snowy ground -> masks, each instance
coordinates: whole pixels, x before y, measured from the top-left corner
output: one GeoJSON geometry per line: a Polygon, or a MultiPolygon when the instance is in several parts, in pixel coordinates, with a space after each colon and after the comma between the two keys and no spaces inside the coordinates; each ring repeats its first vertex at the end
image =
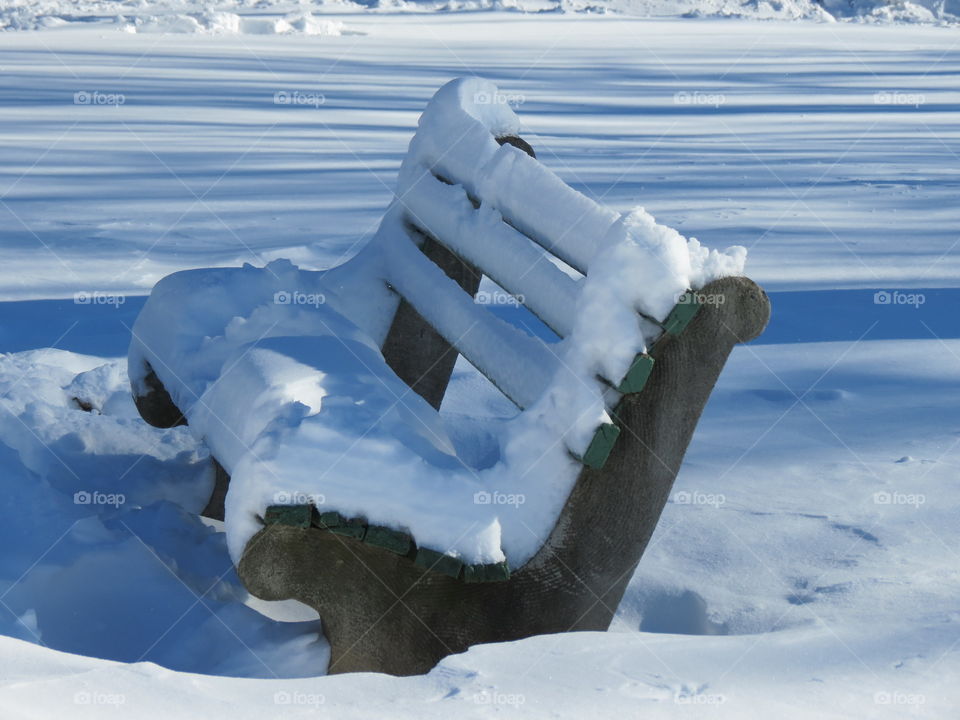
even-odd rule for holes
{"type": "Polygon", "coordinates": [[[253,34],[260,35],[291,34],[323,35],[338,34],[344,30],[340,22],[323,19],[324,15],[354,12],[393,14],[435,12],[517,11],[540,13],[622,14],[649,18],[678,17],[698,18],[702,17],[862,22],[871,23],[895,22],[933,24],[954,24],[960,17],[960,0],[62,0],[7,0],[0,9],[0,30],[12,30],[61,28],[73,24],[108,24],[124,32],[149,33],[253,34]]]}
{"type": "Polygon", "coordinates": [[[960,45],[952,28],[694,21],[641,21],[610,16],[474,14],[328,15],[344,24],[341,36],[141,35],[72,28],[0,35],[0,352],[0,447],[6,548],[0,562],[0,693],[3,717],[100,717],[117,707],[127,717],[297,717],[321,711],[351,717],[619,716],[630,717],[952,717],[960,703],[959,531],[956,525],[960,370],[958,173],[960,45]],[[493,79],[514,101],[541,158],[573,186],[619,210],[641,202],[662,221],[715,247],[749,246],[748,273],[771,291],[775,317],[761,342],[736,350],[708,407],[662,520],[609,633],[554,636],[474,649],[423,677],[400,679],[369,675],[322,678],[327,654],[313,618],[294,607],[271,608],[272,621],[253,611],[232,571],[221,534],[193,517],[211,480],[205,453],[181,431],[152,431],[136,419],[121,368],[133,320],[151,284],[173,269],[290,258],[306,267],[326,267],[348,258],[376,227],[418,114],[429,95],[450,77],[474,73],[493,79]],[[103,414],[80,411],[74,396],[103,414]]]}

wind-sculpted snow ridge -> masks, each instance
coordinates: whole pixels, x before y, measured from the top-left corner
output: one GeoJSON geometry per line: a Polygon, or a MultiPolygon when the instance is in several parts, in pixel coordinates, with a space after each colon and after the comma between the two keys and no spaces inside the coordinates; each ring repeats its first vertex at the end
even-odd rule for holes
{"type": "Polygon", "coordinates": [[[769,20],[809,20],[823,22],[845,21],[887,23],[953,24],[960,18],[960,0],[427,0],[316,0],[311,3],[298,3],[287,0],[261,0],[255,4],[241,0],[207,3],[176,0],[138,5],[114,0],[19,0],[0,10],[0,30],[43,30],[72,24],[86,28],[93,22],[127,32],[207,34],[267,34],[338,35],[343,31],[342,21],[316,17],[323,14],[435,12],[473,12],[481,10],[529,12],[613,13],[644,17],[712,17],[769,20]]]}
{"type": "MultiPolygon", "coordinates": [[[[517,130],[519,121],[506,103],[482,102],[499,94],[486,80],[451,81],[431,100],[402,167],[395,201],[371,242],[351,262],[327,272],[302,271],[285,259],[260,267],[177,272],[158,283],[135,325],[128,366],[137,391],[145,395],[144,375],[152,368],[188,419],[191,430],[208,445],[233,478],[226,504],[228,543],[235,561],[260,525],[258,519],[268,505],[307,503],[410,533],[419,546],[443,549],[467,563],[508,562],[518,567],[536,552],[551,530],[581,467],[570,451],[582,455],[599,423],[609,421],[604,394],[611,390],[597,377],[620,378],[656,336],[637,311],[662,322],[683,292],[722,276],[742,274],[746,251],[739,246],[718,254],[660,224],[639,207],[621,215],[592,204],[513,146],[498,146],[493,136],[517,130]],[[478,305],[417,250],[404,226],[407,211],[419,200],[417,180],[434,165],[485,197],[499,193],[500,200],[540,197],[517,217],[542,216],[544,237],[588,272],[585,278],[570,267],[570,333],[561,341],[549,344],[501,321],[478,305]],[[392,287],[405,296],[424,295],[427,319],[447,337],[460,337],[478,366],[503,368],[499,386],[525,410],[506,418],[476,420],[468,433],[452,418],[437,413],[388,369],[379,350],[399,298],[392,287]],[[576,243],[564,228],[576,227],[576,243]]],[[[474,217],[447,216],[449,234],[466,237],[505,226],[490,208],[474,217]]],[[[539,275],[530,274],[530,293],[549,299],[551,287],[537,287],[539,275]]],[[[500,262],[524,263],[519,246],[500,262]]]]}

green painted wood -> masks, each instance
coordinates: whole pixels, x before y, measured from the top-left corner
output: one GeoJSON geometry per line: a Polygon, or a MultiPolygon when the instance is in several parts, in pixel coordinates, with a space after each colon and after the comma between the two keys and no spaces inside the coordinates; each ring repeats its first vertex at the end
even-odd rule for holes
{"type": "Polygon", "coordinates": [[[695,293],[688,291],[682,295],[679,301],[670,312],[663,324],[664,332],[671,335],[676,335],[684,330],[699,310],[699,305],[695,293]]]}
{"type": "Polygon", "coordinates": [[[305,528],[310,527],[313,514],[313,505],[273,505],[266,508],[263,516],[265,524],[277,524],[305,528]]]}
{"type": "Polygon", "coordinates": [[[414,560],[415,564],[420,566],[449,576],[454,578],[458,578],[463,567],[462,562],[456,558],[427,548],[419,548],[414,560]]]}
{"type": "Polygon", "coordinates": [[[583,464],[593,469],[601,469],[605,463],[620,433],[620,428],[609,422],[598,427],[587,449],[581,459],[583,464]]]}
{"type": "Polygon", "coordinates": [[[317,526],[323,529],[330,529],[344,524],[345,520],[337,511],[327,511],[326,512],[320,513],[317,519],[317,526]]]}
{"type": "Polygon", "coordinates": [[[654,363],[654,359],[645,353],[641,353],[636,356],[631,365],[617,389],[620,393],[627,394],[640,392],[645,385],[652,371],[654,363]]]}
{"type": "Polygon", "coordinates": [[[329,531],[335,534],[356,539],[362,541],[367,529],[364,523],[360,519],[354,518],[342,522],[336,526],[328,527],[329,531]]]}
{"type": "Polygon", "coordinates": [[[464,582],[469,583],[507,581],[510,577],[510,571],[507,562],[503,561],[498,563],[466,565],[464,568],[464,582]]]}
{"type": "Polygon", "coordinates": [[[410,536],[406,533],[394,530],[381,526],[369,526],[363,540],[365,543],[379,547],[395,553],[399,555],[407,555],[410,551],[412,547],[412,541],[410,536]]]}

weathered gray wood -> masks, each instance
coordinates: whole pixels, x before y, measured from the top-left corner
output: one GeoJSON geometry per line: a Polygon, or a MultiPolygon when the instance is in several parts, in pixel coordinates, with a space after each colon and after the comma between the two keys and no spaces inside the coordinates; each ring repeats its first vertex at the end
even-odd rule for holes
{"type": "Polygon", "coordinates": [[[703,293],[724,295],[725,303],[704,306],[680,335],[663,337],[650,352],[655,361],[643,391],[625,396],[616,411],[622,432],[602,470],[584,468],[547,542],[532,559],[503,582],[471,584],[427,569],[394,553],[322,530],[270,525],[250,539],[237,570],[252,594],[270,600],[294,598],[318,610],[331,646],[330,672],[373,671],[404,675],[427,672],[440,658],[478,643],[506,641],[543,633],[606,629],[658,521],[701,412],[733,346],[759,336],[769,319],[770,305],[763,290],[746,278],[725,278],[702,289],[703,293]]]}
{"type": "Polygon", "coordinates": [[[168,392],[159,379],[152,367],[147,362],[144,383],[148,391],[142,394],[134,390],[133,395],[135,404],[141,417],[150,424],[159,428],[169,428],[187,424],[186,418],[173,402],[168,392]]]}
{"type": "Polygon", "coordinates": [[[214,489],[205,508],[201,511],[200,515],[209,518],[223,521],[225,514],[225,500],[229,487],[230,479],[229,475],[216,459],[213,459],[215,474],[215,482],[214,489]]]}
{"type": "MultiPolygon", "coordinates": [[[[161,428],[169,428],[187,424],[187,418],[173,402],[168,392],[148,363],[144,383],[148,389],[144,395],[133,392],[134,402],[142,418],[151,425],[161,428]]],[[[200,512],[201,516],[224,521],[224,504],[230,481],[230,477],[220,463],[213,459],[215,478],[214,488],[205,508],[200,512]]]]}
{"type": "MultiPolygon", "coordinates": [[[[435,408],[439,409],[456,361],[458,353],[405,299],[401,301],[381,350],[387,363],[397,376],[435,408]]],[[[472,297],[479,289],[481,274],[431,238],[424,238],[421,251],[472,297]]]]}

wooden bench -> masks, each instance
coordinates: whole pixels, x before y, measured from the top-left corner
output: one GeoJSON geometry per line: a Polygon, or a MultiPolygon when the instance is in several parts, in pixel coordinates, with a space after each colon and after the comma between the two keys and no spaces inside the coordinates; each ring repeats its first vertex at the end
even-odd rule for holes
{"type": "MultiPolygon", "coordinates": [[[[682,295],[666,317],[638,317],[646,335],[657,338],[619,377],[602,378],[609,420],[597,425],[586,448],[569,448],[583,467],[548,539],[531,559],[518,568],[505,563],[465,564],[439,547],[419,547],[409,533],[342,514],[336,508],[277,504],[263,509],[263,528],[248,543],[237,571],[252,594],[268,600],[295,598],[319,611],[332,650],[330,672],[377,671],[403,675],[427,672],[440,658],[478,643],[512,640],[536,634],[582,630],[606,630],[659,518],[703,408],[733,346],[760,335],[770,315],[765,293],[747,278],[728,277],[682,295]],[[700,304],[702,297],[723,298],[723,303],[700,304]]],[[[411,149],[429,164],[404,166],[388,222],[396,223],[419,250],[397,276],[383,278],[398,301],[381,346],[384,359],[398,377],[439,410],[458,355],[462,355],[522,411],[538,401],[557,362],[548,345],[495,316],[473,300],[485,275],[517,299],[559,339],[571,333],[577,299],[576,274],[586,276],[599,240],[577,230],[612,223],[616,216],[545,172],[524,140],[486,128],[499,145],[508,145],[511,171],[540,181],[511,187],[509,198],[462,160],[464,153],[443,153],[443,117],[431,117],[429,107],[411,149]],[[459,301],[440,312],[436,302],[437,285],[458,285],[459,301]],[[477,220],[478,214],[496,211],[503,219],[495,226],[477,220]],[[577,212],[557,218],[549,217],[549,208],[559,204],[577,212]],[[514,368],[533,364],[543,372],[518,374],[514,368]]],[[[148,390],[137,395],[137,405],[146,420],[165,427],[185,420],[153,373],[148,390]]],[[[229,477],[221,470],[210,513],[220,515],[229,477]]],[[[483,139],[457,136],[449,142],[476,142],[480,153],[483,139]]]]}

